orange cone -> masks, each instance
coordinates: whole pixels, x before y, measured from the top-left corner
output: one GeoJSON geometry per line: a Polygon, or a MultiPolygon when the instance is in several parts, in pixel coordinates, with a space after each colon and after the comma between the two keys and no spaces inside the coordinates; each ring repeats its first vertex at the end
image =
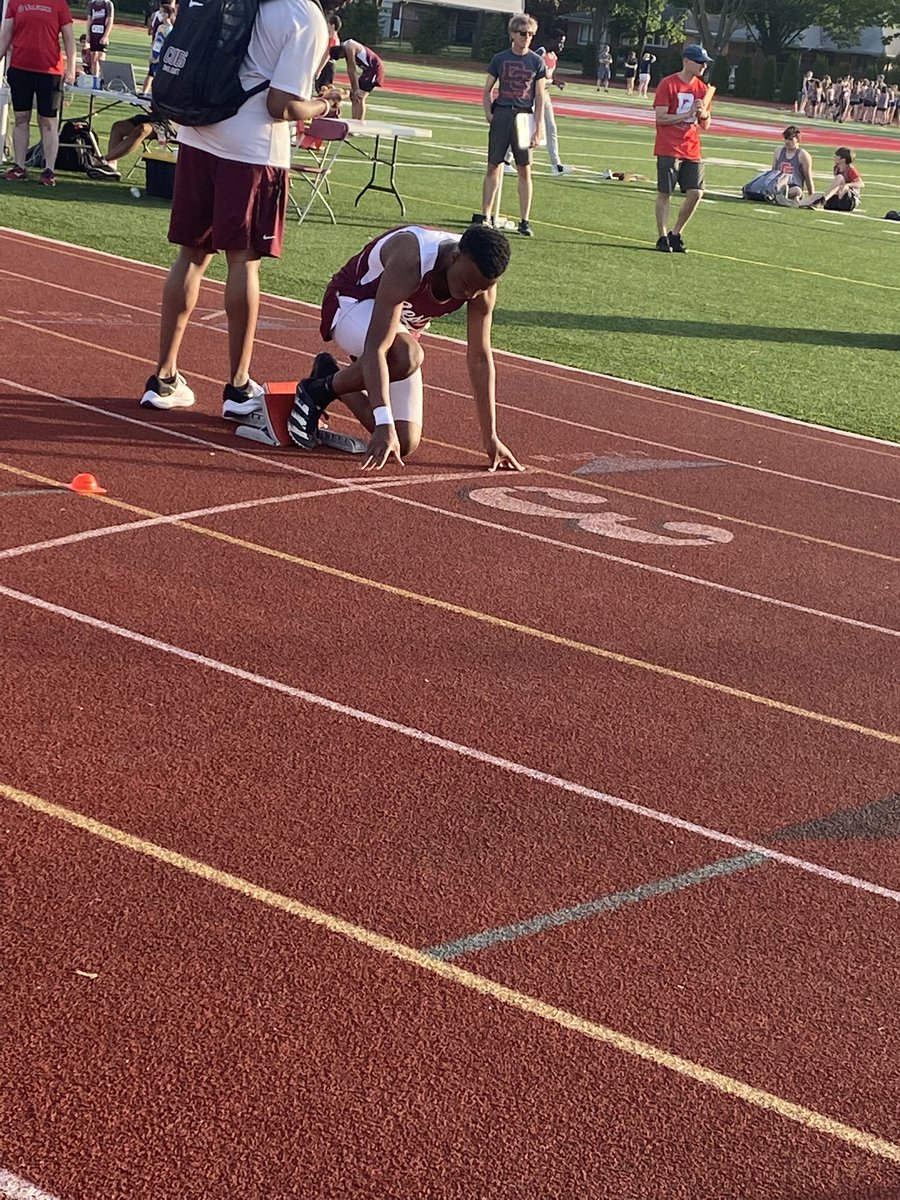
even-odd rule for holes
{"type": "Polygon", "coordinates": [[[108,491],[100,486],[95,476],[89,473],[81,473],[76,475],[68,486],[69,489],[80,494],[106,495],[108,491]]]}

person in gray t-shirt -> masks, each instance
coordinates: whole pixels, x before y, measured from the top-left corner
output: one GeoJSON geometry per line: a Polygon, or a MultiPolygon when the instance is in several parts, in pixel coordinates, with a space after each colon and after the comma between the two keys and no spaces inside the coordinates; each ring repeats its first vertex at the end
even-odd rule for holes
{"type": "Polygon", "coordinates": [[[508,26],[512,44],[510,50],[500,52],[491,60],[483,92],[483,108],[489,127],[488,164],[483,186],[483,211],[474,215],[473,223],[485,223],[493,210],[501,180],[502,166],[507,152],[511,148],[518,175],[518,193],[520,212],[518,231],[522,236],[532,236],[529,218],[532,197],[531,150],[544,139],[544,102],[546,82],[546,69],[543,59],[529,48],[537,28],[536,20],[526,14],[516,14],[510,20],[508,26]]]}

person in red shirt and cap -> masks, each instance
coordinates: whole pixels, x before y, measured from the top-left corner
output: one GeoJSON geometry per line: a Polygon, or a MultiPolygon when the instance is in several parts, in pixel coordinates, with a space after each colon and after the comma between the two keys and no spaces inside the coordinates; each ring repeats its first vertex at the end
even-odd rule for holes
{"type": "Polygon", "coordinates": [[[36,101],[45,166],[38,182],[47,186],[55,185],[54,169],[59,145],[58,115],[64,81],[69,84],[74,83],[76,64],[75,40],[71,13],[65,0],[10,0],[0,31],[0,61],[12,49],[7,75],[15,121],[12,139],[15,163],[3,176],[9,181],[23,181],[27,179],[25,164],[28,147],[31,114],[36,101]],[[65,48],[65,65],[60,48],[60,34],[65,48]]]}
{"type": "Polygon", "coordinates": [[[657,185],[656,218],[658,234],[656,249],[660,251],[684,253],[686,249],[681,234],[703,194],[704,175],[699,132],[710,127],[710,114],[705,102],[708,86],[701,77],[711,60],[701,45],[690,44],[684,47],[682,54],[682,70],[661,79],[655,94],[656,136],[654,150],[657,160],[657,185]],[[668,230],[669,200],[677,185],[685,196],[673,228],[668,230]]]}

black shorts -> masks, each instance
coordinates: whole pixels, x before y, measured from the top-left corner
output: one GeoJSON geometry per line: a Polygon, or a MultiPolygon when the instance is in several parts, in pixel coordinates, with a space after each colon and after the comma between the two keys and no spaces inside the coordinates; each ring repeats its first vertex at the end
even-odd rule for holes
{"type": "Polygon", "coordinates": [[[177,138],[177,131],[167,120],[151,109],[140,115],[128,118],[128,123],[137,128],[148,124],[152,126],[152,134],[159,140],[175,142],[177,138]]]}
{"type": "Polygon", "coordinates": [[[520,148],[515,137],[515,126],[516,118],[522,110],[518,110],[511,107],[498,105],[494,109],[489,129],[488,160],[489,164],[496,166],[504,162],[508,150],[511,150],[516,164],[520,166],[530,164],[532,160],[531,147],[520,148]]]}
{"type": "Polygon", "coordinates": [[[36,99],[38,116],[49,118],[57,117],[61,100],[63,75],[31,71],[10,67],[6,73],[10,89],[13,111],[17,113],[32,112],[36,99]]]}
{"type": "Polygon", "coordinates": [[[315,89],[317,93],[322,89],[332,87],[334,82],[334,65],[333,61],[328,61],[315,81],[315,89]]]}
{"type": "Polygon", "coordinates": [[[702,190],[704,185],[704,165],[702,161],[678,159],[671,156],[657,156],[657,191],[667,195],[674,193],[677,184],[683,194],[690,190],[702,190]]]}
{"type": "Polygon", "coordinates": [[[852,212],[859,206],[860,198],[858,193],[851,191],[846,191],[843,196],[836,195],[828,199],[824,204],[824,209],[831,211],[848,212],[852,212]]]}

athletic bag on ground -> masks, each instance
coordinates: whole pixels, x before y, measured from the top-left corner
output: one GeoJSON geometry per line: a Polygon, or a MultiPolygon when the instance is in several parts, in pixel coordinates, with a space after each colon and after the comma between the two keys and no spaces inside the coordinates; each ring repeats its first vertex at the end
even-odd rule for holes
{"type": "Polygon", "coordinates": [[[83,172],[103,161],[99,145],[91,127],[86,121],[71,120],[65,122],[60,129],[59,139],[60,143],[56,163],[56,170],[83,172]]]}
{"type": "Polygon", "coordinates": [[[158,71],[153,83],[153,108],[179,125],[196,126],[214,124],[233,116],[248,98],[267,89],[268,81],[248,91],[241,86],[238,72],[246,53],[261,0],[192,0],[180,3],[175,24],[165,43],[158,71]]]}
{"type": "Polygon", "coordinates": [[[44,168],[46,164],[42,142],[39,142],[28,149],[24,165],[27,168],[44,168]]]}
{"type": "Polygon", "coordinates": [[[780,170],[770,169],[760,174],[743,186],[742,191],[743,198],[747,200],[768,202],[773,203],[778,190],[776,186],[781,176],[780,170]]]}

